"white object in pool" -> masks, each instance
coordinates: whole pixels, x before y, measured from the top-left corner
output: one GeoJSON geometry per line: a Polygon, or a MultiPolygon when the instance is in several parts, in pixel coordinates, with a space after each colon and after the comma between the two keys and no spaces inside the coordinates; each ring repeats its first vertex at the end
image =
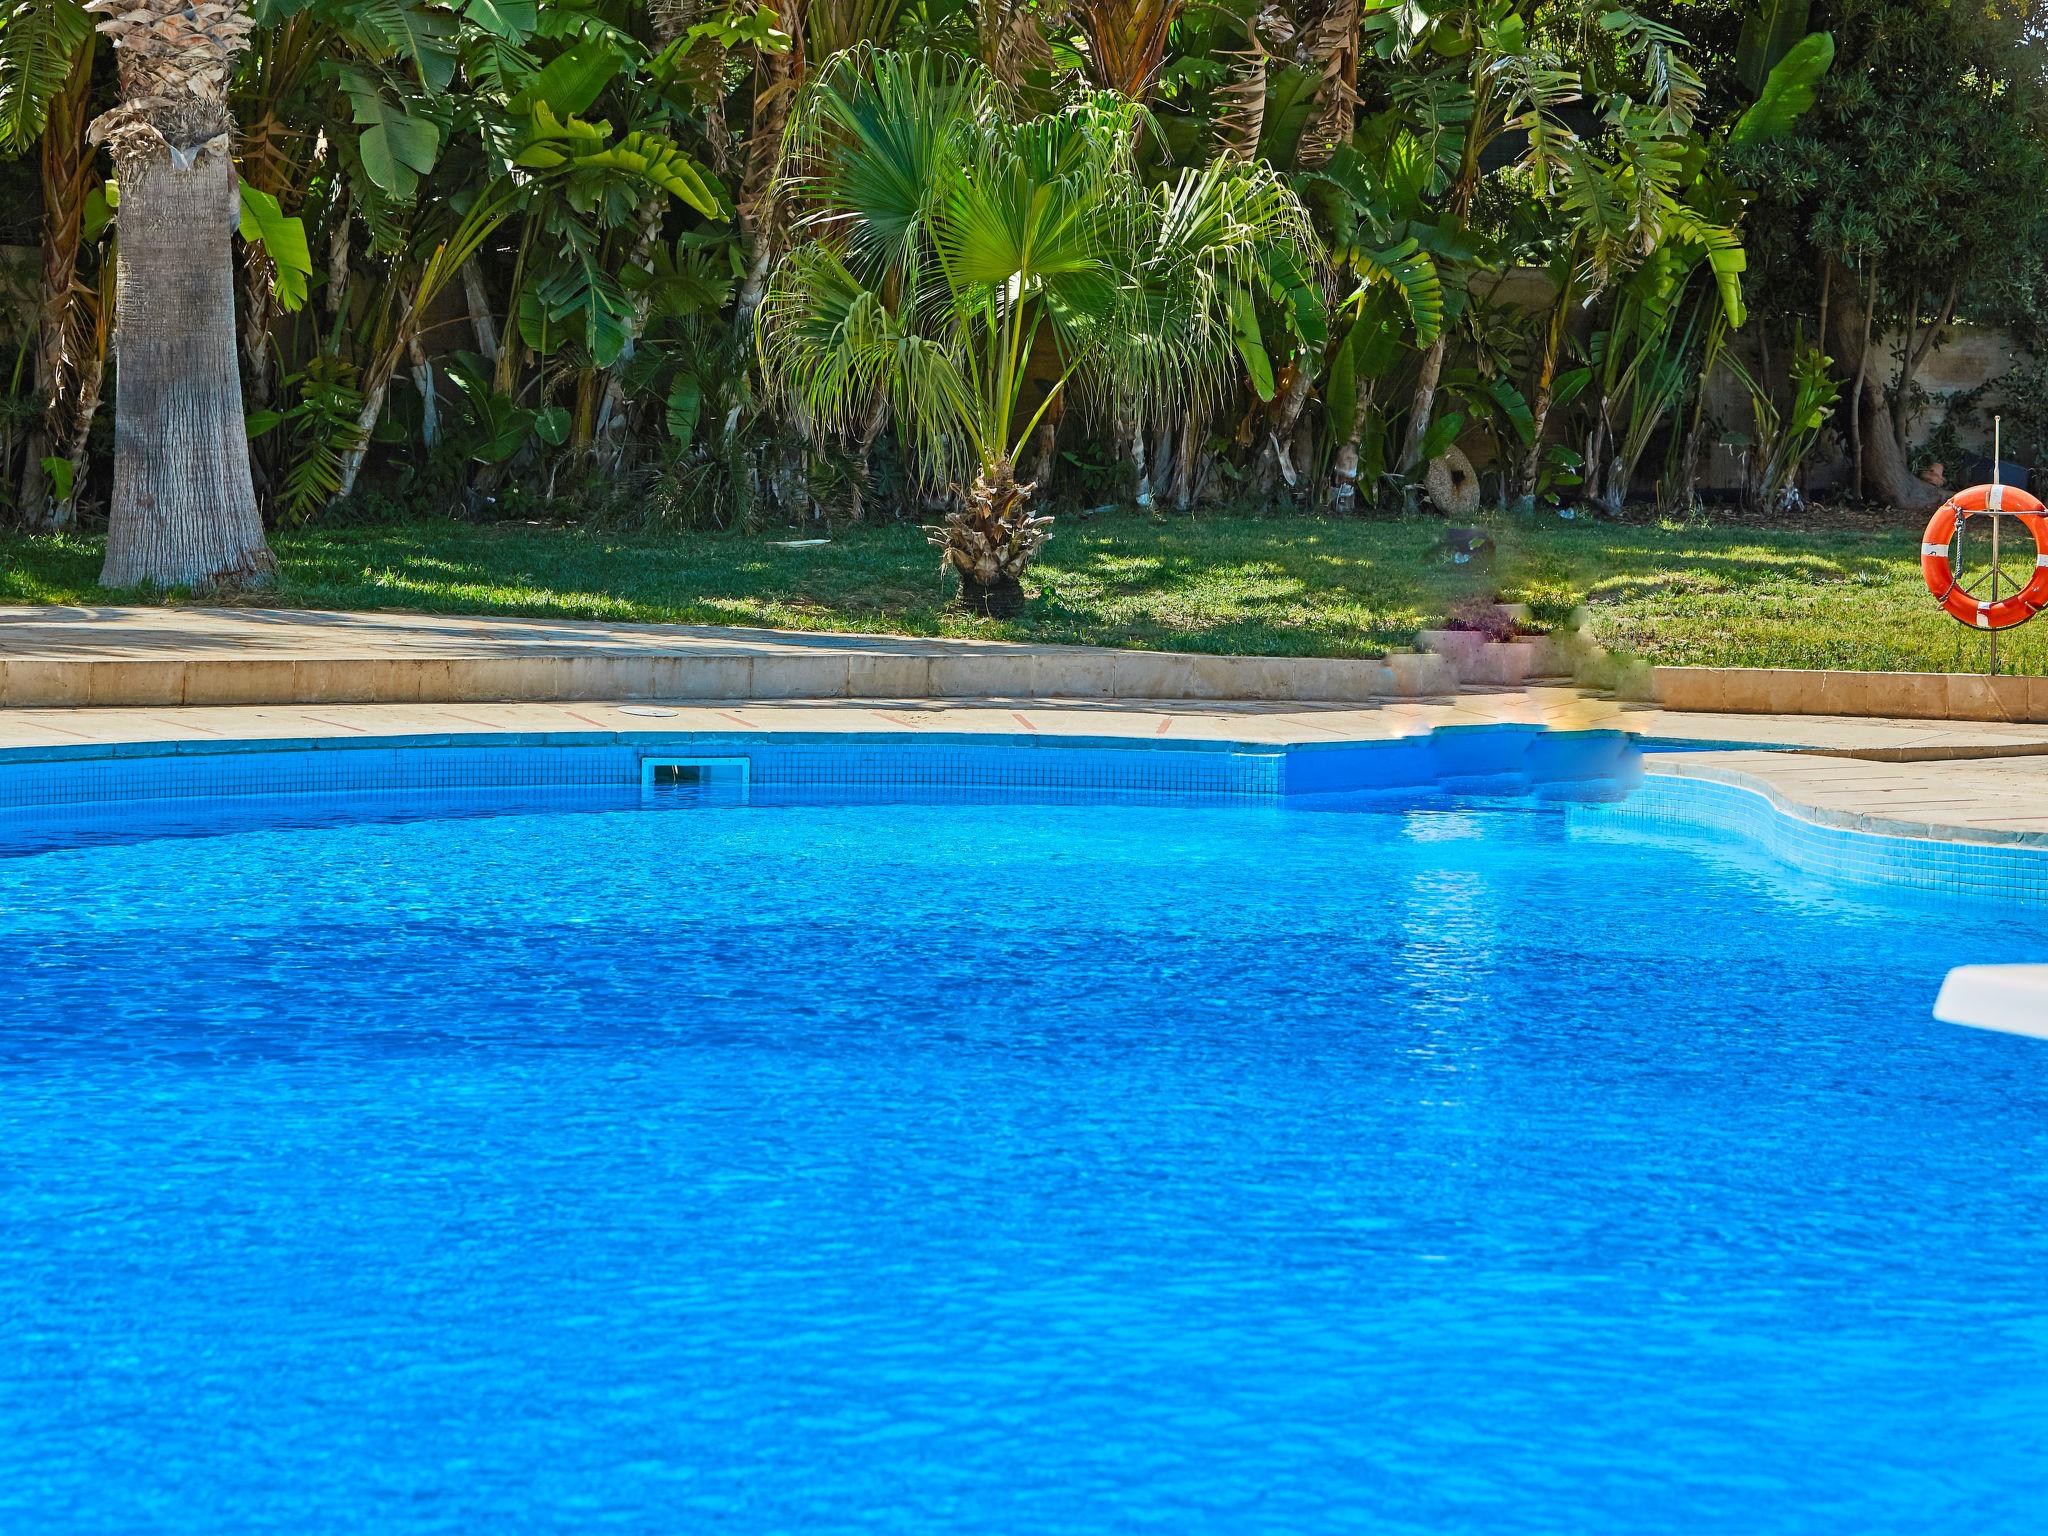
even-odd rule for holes
{"type": "Polygon", "coordinates": [[[1934,1007],[1934,1017],[1940,1021],[2039,1037],[2048,1039],[2048,964],[1966,965],[1949,971],[1934,1007]]]}

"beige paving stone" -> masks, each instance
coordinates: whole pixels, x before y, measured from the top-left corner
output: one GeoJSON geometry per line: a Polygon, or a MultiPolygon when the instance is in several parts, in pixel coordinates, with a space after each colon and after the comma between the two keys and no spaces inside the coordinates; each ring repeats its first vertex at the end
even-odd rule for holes
{"type": "Polygon", "coordinates": [[[935,655],[930,660],[930,685],[934,697],[952,699],[1032,695],[1036,689],[1034,657],[1027,653],[998,655],[935,655]]]}
{"type": "Polygon", "coordinates": [[[849,689],[849,662],[845,655],[766,654],[752,659],[752,693],[755,698],[806,697],[824,698],[845,697],[849,689]]]}
{"type": "Polygon", "coordinates": [[[131,660],[101,660],[83,666],[84,703],[148,706],[181,704],[184,700],[187,667],[181,659],[168,665],[153,661],[131,660]]]}
{"type": "Polygon", "coordinates": [[[1386,664],[1392,675],[1394,694],[1405,698],[1456,693],[1456,675],[1444,658],[1432,654],[1412,653],[1396,653],[1386,658],[1386,664]]]}
{"type": "Polygon", "coordinates": [[[61,706],[86,700],[88,691],[88,668],[75,659],[49,658],[18,658],[0,662],[0,704],[9,707],[61,706]]]}
{"type": "Polygon", "coordinates": [[[1990,721],[2048,721],[2048,679],[1952,674],[1838,672],[1786,669],[1658,667],[1652,670],[1653,698],[1666,710],[1793,714],[1820,714],[1990,721]]]}
{"type": "Polygon", "coordinates": [[[918,655],[853,653],[848,656],[848,696],[863,698],[922,697],[931,691],[931,657],[918,655]]]}
{"type": "MultiPolygon", "coordinates": [[[[295,697],[294,686],[299,664],[289,659],[261,659],[212,658],[189,660],[178,664],[184,680],[180,699],[171,701],[197,705],[262,704],[295,697]]],[[[95,681],[100,676],[97,667],[94,673],[95,681]]]]}

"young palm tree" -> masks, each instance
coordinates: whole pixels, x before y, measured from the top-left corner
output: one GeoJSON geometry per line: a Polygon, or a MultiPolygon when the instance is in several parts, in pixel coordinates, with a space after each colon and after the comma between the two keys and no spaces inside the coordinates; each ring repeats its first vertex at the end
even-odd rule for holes
{"type": "Polygon", "coordinates": [[[1151,407],[1215,393],[1228,381],[1254,293],[1269,285],[1262,256],[1284,246],[1298,266],[1313,241],[1302,207],[1269,171],[1221,166],[1147,189],[1134,162],[1141,110],[1124,97],[1090,94],[1049,115],[1029,116],[987,70],[937,56],[856,49],[827,62],[796,104],[782,184],[804,239],[781,263],[759,320],[766,377],[814,428],[855,436],[886,411],[914,468],[951,493],[955,507],[929,536],[961,579],[963,600],[982,613],[1012,613],[1022,602],[1021,574],[1049,536],[1051,520],[1030,510],[1035,485],[1017,480],[1017,459],[1054,400],[1073,392],[1107,410],[1138,400],[1151,407]]]}
{"type": "Polygon", "coordinates": [[[94,124],[91,137],[111,150],[120,193],[115,349],[117,373],[115,469],[103,585],[192,585],[221,591],[266,584],[274,571],[253,492],[236,348],[232,239],[238,220],[238,181],[230,151],[232,124],[224,98],[231,66],[254,23],[241,5],[209,0],[88,0],[115,47],[123,101],[94,124]]]}

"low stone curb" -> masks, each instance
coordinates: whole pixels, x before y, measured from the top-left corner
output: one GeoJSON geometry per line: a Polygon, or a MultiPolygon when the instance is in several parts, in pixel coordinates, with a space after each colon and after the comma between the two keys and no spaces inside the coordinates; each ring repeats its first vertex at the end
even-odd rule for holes
{"type": "Polygon", "coordinates": [[[2024,723],[2048,722],[2048,677],[1990,676],[1971,674],[1848,672],[1817,670],[1655,666],[1649,671],[1650,697],[1665,710],[1692,712],[1818,715],[2024,723]]]}
{"type": "Polygon", "coordinates": [[[1005,698],[1242,700],[1352,703],[1456,694],[1459,682],[1449,663],[1434,654],[1399,654],[1380,659],[1215,656],[1137,651],[1012,648],[907,652],[898,641],[888,652],[848,649],[826,652],[707,653],[592,650],[400,657],[13,657],[0,662],[0,707],[145,707],[368,703],[851,698],[1005,698]]]}

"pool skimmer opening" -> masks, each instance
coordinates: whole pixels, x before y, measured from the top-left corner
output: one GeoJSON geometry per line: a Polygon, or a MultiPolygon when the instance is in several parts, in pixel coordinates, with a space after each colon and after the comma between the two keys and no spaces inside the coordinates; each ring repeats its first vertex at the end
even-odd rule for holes
{"type": "Polygon", "coordinates": [[[748,799],[751,764],[747,758],[670,757],[649,756],[641,759],[641,785],[644,798],[677,793],[743,803],[748,799]]]}

